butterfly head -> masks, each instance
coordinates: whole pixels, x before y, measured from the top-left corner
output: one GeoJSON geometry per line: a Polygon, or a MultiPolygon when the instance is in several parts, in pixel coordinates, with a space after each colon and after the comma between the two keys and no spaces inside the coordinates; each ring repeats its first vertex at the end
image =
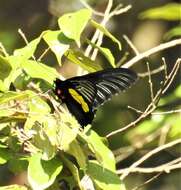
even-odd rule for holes
{"type": "Polygon", "coordinates": [[[54,92],[58,97],[59,98],[63,100],[65,99],[65,89],[64,91],[65,86],[64,81],[61,80],[57,78],[56,79],[54,82],[54,92]]]}

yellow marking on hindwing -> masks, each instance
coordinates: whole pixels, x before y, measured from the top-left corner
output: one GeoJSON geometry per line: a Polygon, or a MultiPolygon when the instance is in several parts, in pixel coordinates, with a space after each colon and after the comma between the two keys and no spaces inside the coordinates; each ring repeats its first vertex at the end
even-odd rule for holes
{"type": "Polygon", "coordinates": [[[81,95],[73,89],[71,88],[67,90],[69,91],[69,92],[72,97],[81,105],[83,110],[85,111],[83,112],[89,112],[89,108],[87,103],[86,103],[81,95]]]}

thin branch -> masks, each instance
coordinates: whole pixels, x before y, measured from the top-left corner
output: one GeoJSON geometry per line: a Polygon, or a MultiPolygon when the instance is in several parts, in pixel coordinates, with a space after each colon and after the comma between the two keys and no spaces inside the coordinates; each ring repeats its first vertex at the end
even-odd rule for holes
{"type": "Polygon", "coordinates": [[[126,35],[123,35],[123,37],[131,48],[135,54],[135,55],[139,55],[139,51],[137,49],[131,41],[126,35]]]}
{"type": "Polygon", "coordinates": [[[6,57],[9,56],[7,52],[6,51],[6,50],[1,42],[0,43],[0,50],[6,57]]]}
{"type": "Polygon", "coordinates": [[[166,124],[166,125],[162,127],[160,136],[158,146],[163,146],[161,145],[165,144],[167,137],[168,134],[171,128],[171,125],[170,124],[166,124]]]}
{"type": "Polygon", "coordinates": [[[149,179],[147,180],[143,183],[138,186],[135,187],[131,190],[137,190],[149,183],[158,178],[162,173],[161,171],[160,173],[159,173],[155,175],[149,179]]]}
{"type": "Polygon", "coordinates": [[[153,84],[151,78],[150,69],[148,61],[146,64],[147,64],[147,68],[149,75],[148,74],[149,80],[148,79],[150,90],[151,98],[152,103],[154,98],[153,88],[153,84]]]}
{"type": "Polygon", "coordinates": [[[21,29],[18,29],[18,32],[25,42],[27,46],[28,45],[28,41],[25,35],[21,29]]]}
{"type": "MultiPolygon", "coordinates": [[[[120,9],[117,7],[113,10],[109,16],[110,18],[114,16],[115,15],[119,15],[124,13],[131,9],[133,7],[130,5],[127,6],[123,8],[120,8],[120,9]]],[[[118,6],[119,6],[119,5],[118,4],[118,6]]]]}
{"type": "MultiPolygon", "coordinates": [[[[159,166],[147,168],[137,167],[133,168],[130,172],[131,173],[153,173],[164,172],[169,173],[171,170],[181,168],[181,157],[178,158],[169,162],[165,164],[163,164],[159,166]]],[[[129,169],[130,168],[127,168],[123,169],[117,170],[117,174],[122,174],[128,171],[129,169]]]]}
{"type": "Polygon", "coordinates": [[[181,143],[181,139],[177,139],[177,140],[171,142],[156,148],[149,152],[140,159],[131,165],[128,169],[129,170],[127,170],[122,174],[121,178],[122,180],[135,168],[149,158],[155,154],[165,149],[175,146],[176,144],[180,144],[181,143]]]}
{"type": "MultiPolygon", "coordinates": [[[[101,23],[102,26],[106,26],[106,24],[109,20],[109,17],[111,9],[113,4],[113,0],[109,0],[108,3],[107,7],[104,14],[104,17],[101,23]]],[[[96,45],[99,46],[101,46],[103,39],[103,33],[101,32],[100,31],[98,36],[96,45]]],[[[98,50],[99,49],[95,48],[92,54],[91,59],[94,60],[95,60],[96,56],[97,56],[98,50]]]]}
{"type": "Polygon", "coordinates": [[[181,113],[181,109],[176,109],[178,110],[173,110],[160,112],[154,112],[151,114],[155,115],[159,115],[170,114],[177,113],[181,113]]]}
{"type": "Polygon", "coordinates": [[[152,75],[156,74],[164,70],[165,70],[165,68],[163,64],[162,66],[158,67],[158,68],[151,71],[150,70],[150,74],[149,72],[139,73],[138,72],[138,76],[143,78],[149,76],[149,74],[152,75]]]}
{"type": "Polygon", "coordinates": [[[170,86],[173,81],[173,79],[174,79],[176,74],[177,74],[178,69],[179,69],[181,61],[181,58],[179,58],[176,62],[176,63],[173,68],[171,72],[167,78],[168,79],[169,77],[168,83],[162,92],[162,94],[164,94],[170,86]]]}
{"type": "Polygon", "coordinates": [[[162,57],[163,64],[165,73],[165,80],[168,76],[167,69],[167,65],[164,57],[162,57]]]}
{"type": "MultiPolygon", "coordinates": [[[[18,32],[25,42],[27,46],[29,42],[28,41],[25,35],[21,29],[18,29],[18,32]]],[[[36,59],[34,55],[33,54],[32,57],[35,61],[36,59]]]]}
{"type": "Polygon", "coordinates": [[[82,4],[83,6],[92,11],[93,14],[99,16],[103,17],[104,15],[104,13],[99,12],[95,10],[86,2],[84,1],[86,0],[79,0],[82,4]]]}
{"type": "Polygon", "coordinates": [[[169,49],[168,48],[176,46],[181,44],[181,39],[177,39],[164,43],[160,44],[160,45],[153,48],[145,52],[141,53],[137,56],[136,56],[122,66],[122,67],[127,68],[131,67],[132,66],[136,63],[144,58],[146,58],[153,54],[154,54],[165,49],[169,49]]]}
{"type": "Polygon", "coordinates": [[[37,60],[37,61],[41,61],[43,57],[47,54],[50,49],[50,47],[49,47],[44,50],[44,51],[37,60]]]}

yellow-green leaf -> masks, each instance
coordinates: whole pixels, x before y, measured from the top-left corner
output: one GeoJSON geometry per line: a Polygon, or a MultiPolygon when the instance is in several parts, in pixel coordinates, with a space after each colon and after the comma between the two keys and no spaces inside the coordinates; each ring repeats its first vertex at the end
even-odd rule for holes
{"type": "Polygon", "coordinates": [[[75,40],[79,47],[80,45],[80,38],[81,34],[90,18],[91,18],[91,14],[92,14],[90,10],[88,9],[82,9],[76,12],[65,14],[61,17],[58,19],[58,23],[60,28],[64,34],[66,36],[71,39],[75,40]]]}
{"type": "Polygon", "coordinates": [[[171,3],[158,7],[149,9],[141,13],[139,16],[141,19],[160,19],[172,21],[179,20],[181,20],[181,4],[179,3],[171,3]]]}
{"type": "Polygon", "coordinates": [[[119,50],[123,49],[121,48],[121,44],[119,40],[114,37],[107,29],[98,23],[93,20],[91,20],[91,24],[96,28],[100,30],[102,33],[103,31],[103,34],[110,38],[113,42],[117,43],[117,44],[119,48],[119,50]]]}

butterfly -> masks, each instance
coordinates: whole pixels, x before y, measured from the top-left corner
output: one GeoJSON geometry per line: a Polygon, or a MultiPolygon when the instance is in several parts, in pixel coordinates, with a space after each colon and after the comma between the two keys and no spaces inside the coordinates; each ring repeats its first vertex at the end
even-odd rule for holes
{"type": "Polygon", "coordinates": [[[98,107],[110,99],[114,95],[120,92],[125,90],[133,84],[137,79],[137,74],[133,71],[129,69],[123,68],[112,68],[110,69],[102,70],[97,72],[86,74],[87,75],[73,77],[63,81],[57,78],[54,82],[55,86],[54,91],[55,95],[64,103],[66,104],[68,108],[71,113],[75,117],[82,127],[92,123],[95,114],[98,107]]]}

